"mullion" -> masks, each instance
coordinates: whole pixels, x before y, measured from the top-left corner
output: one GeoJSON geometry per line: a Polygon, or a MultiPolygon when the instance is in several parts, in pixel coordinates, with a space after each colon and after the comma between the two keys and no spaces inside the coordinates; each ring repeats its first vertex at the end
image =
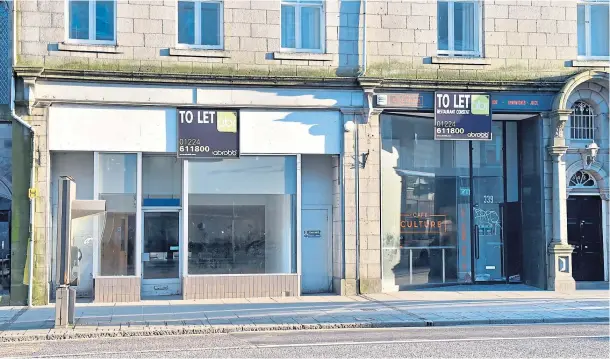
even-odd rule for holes
{"type": "Polygon", "coordinates": [[[194,30],[195,32],[194,37],[194,41],[195,45],[201,45],[201,1],[194,1],[194,30]]]}
{"type": "Polygon", "coordinates": [[[88,18],[89,26],[89,30],[88,39],[91,40],[97,40],[96,35],[96,7],[95,0],[90,0],[88,1],[89,9],[89,20],[88,18]]]}

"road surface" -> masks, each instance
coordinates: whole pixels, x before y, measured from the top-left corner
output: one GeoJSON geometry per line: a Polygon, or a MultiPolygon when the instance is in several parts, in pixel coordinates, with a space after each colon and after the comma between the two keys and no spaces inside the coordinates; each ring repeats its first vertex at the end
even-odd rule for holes
{"type": "Polygon", "coordinates": [[[0,343],[0,357],[75,358],[199,358],[206,357],[254,358],[343,357],[347,358],[366,357],[454,357],[545,357],[606,358],[610,357],[609,327],[607,323],[593,324],[487,326],[333,330],[235,333],[231,334],[170,336],[29,342],[25,343],[0,343]]]}

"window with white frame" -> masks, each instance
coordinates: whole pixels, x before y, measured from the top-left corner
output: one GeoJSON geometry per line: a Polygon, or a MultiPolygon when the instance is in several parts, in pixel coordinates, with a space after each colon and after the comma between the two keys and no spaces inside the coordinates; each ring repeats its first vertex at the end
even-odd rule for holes
{"type": "Polygon", "coordinates": [[[482,47],[481,35],[482,31],[481,6],[481,2],[477,0],[438,0],[437,6],[438,38],[438,55],[449,56],[479,57],[482,53],[481,49],[482,47]]]}
{"type": "Polygon", "coordinates": [[[116,1],[112,0],[68,0],[67,35],[69,41],[74,42],[86,42],[104,44],[115,44],[116,1]]]}
{"type": "Polygon", "coordinates": [[[609,34],[610,0],[579,0],[577,7],[577,32],[578,54],[579,58],[600,59],[606,59],[610,56],[609,41],[609,34]]]}
{"type": "Polygon", "coordinates": [[[324,4],[323,0],[282,0],[281,5],[281,46],[282,50],[301,52],[323,52],[324,34],[324,4]]]}
{"type": "Polygon", "coordinates": [[[223,46],[223,5],[222,1],[214,0],[178,0],[178,44],[183,46],[194,47],[198,47],[210,49],[221,49],[223,46]]]}
{"type": "Polygon", "coordinates": [[[581,101],[577,101],[572,107],[572,113],[570,117],[571,137],[572,139],[583,140],[593,140],[595,135],[595,116],[594,111],[588,103],[581,101]]]}

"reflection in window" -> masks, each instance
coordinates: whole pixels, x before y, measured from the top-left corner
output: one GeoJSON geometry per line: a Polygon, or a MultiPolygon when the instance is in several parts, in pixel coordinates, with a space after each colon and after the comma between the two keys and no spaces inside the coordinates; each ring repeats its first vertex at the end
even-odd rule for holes
{"type": "Polygon", "coordinates": [[[137,158],[135,154],[99,154],[99,199],[106,201],[106,214],[105,223],[99,224],[103,230],[100,246],[100,264],[99,268],[101,276],[135,275],[135,241],[136,225],[135,221],[136,205],[136,166],[137,158]]]}
{"type": "Polygon", "coordinates": [[[144,155],[142,158],[142,200],[144,206],[179,206],[180,202],[182,186],[182,161],[173,156],[160,156],[144,155]]]}
{"type": "Polygon", "coordinates": [[[577,9],[577,29],[578,57],[606,59],[610,56],[610,40],[609,35],[610,31],[609,24],[609,0],[580,0],[577,9]]]}
{"type": "Polygon", "coordinates": [[[434,141],[433,118],[383,115],[381,120],[382,144],[381,165],[382,197],[381,201],[382,257],[383,280],[385,285],[398,286],[461,281],[470,282],[470,246],[469,201],[470,195],[468,143],[456,141],[434,141]]]}
{"type": "Polygon", "coordinates": [[[81,40],[104,43],[109,42],[114,42],[115,38],[115,22],[116,18],[115,11],[115,0],[69,0],[69,4],[68,8],[69,14],[69,39],[74,40],[81,40]]]}
{"type": "Polygon", "coordinates": [[[323,28],[322,22],[324,13],[322,0],[282,0],[281,9],[281,47],[284,49],[295,50],[318,51],[322,50],[323,34],[322,32],[323,28]]]}
{"type": "Polygon", "coordinates": [[[181,44],[215,49],[222,48],[222,37],[223,17],[222,2],[211,0],[180,0],[178,3],[178,43],[181,44]]]}
{"type": "Polygon", "coordinates": [[[270,273],[294,273],[296,268],[295,223],[296,200],[296,162],[294,157],[260,156],[262,157],[243,157],[238,160],[214,162],[189,162],[188,255],[188,274],[247,274],[270,273]],[[238,179],[249,178],[247,183],[238,179]]]}
{"type": "Polygon", "coordinates": [[[476,0],[469,1],[439,0],[437,5],[438,21],[438,54],[452,56],[481,56],[480,44],[481,20],[480,3],[476,0]]]}

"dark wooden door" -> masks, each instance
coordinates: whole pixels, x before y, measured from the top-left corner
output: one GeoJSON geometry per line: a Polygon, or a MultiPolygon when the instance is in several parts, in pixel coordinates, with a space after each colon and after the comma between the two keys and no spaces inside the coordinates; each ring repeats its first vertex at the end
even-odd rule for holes
{"type": "Polygon", "coordinates": [[[596,196],[572,196],[567,199],[568,234],[568,243],[574,246],[574,251],[572,256],[573,274],[574,279],[578,281],[604,281],[603,250],[601,210],[601,199],[596,196]]]}

